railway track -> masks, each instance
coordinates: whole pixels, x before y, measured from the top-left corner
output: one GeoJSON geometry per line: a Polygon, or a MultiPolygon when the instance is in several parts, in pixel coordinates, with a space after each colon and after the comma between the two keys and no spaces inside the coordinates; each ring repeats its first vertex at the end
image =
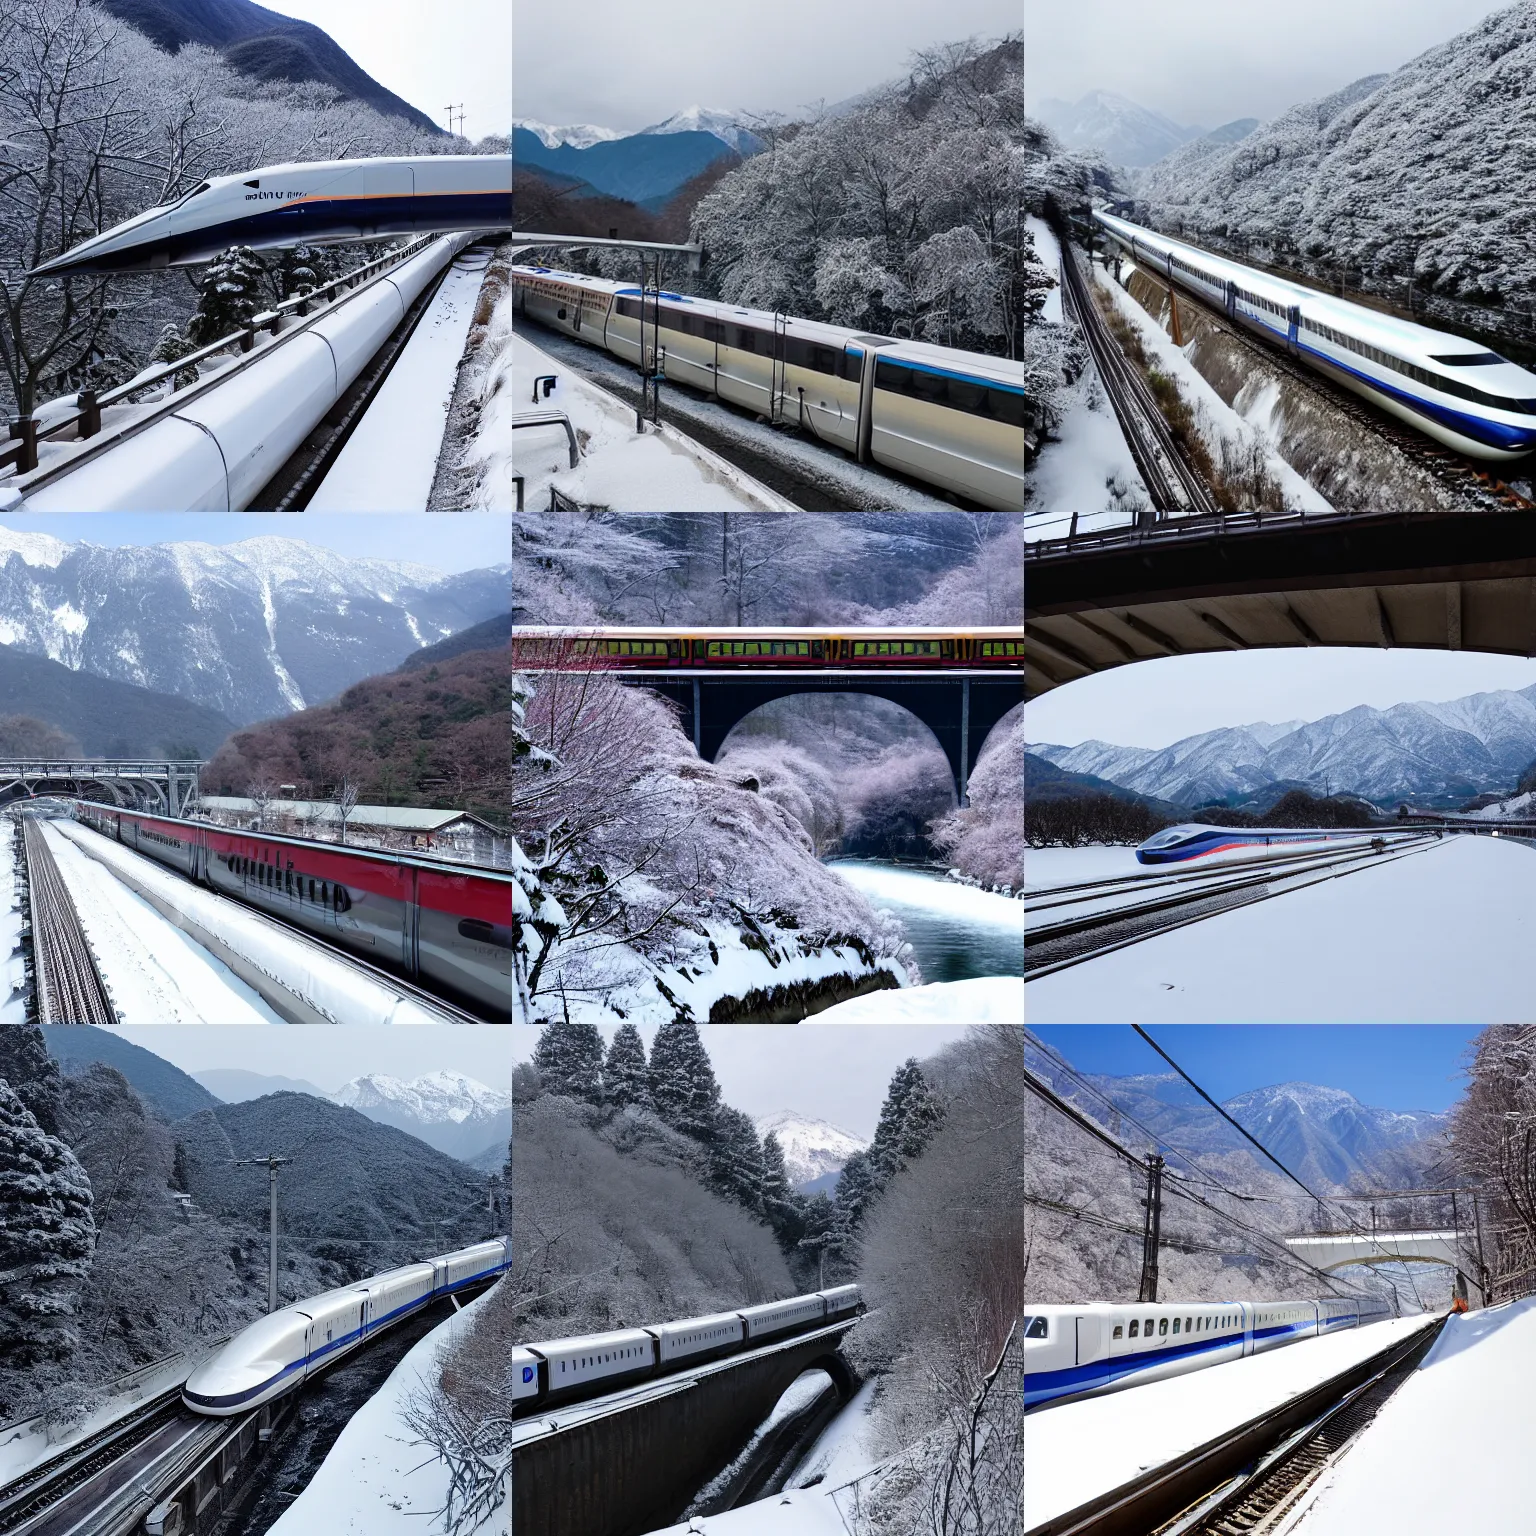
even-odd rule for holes
{"type": "Polygon", "coordinates": [[[1239,1425],[1213,1440],[1148,1471],[1139,1478],[1033,1528],[1026,1536],[1259,1536],[1270,1531],[1335,1457],[1362,1431],[1439,1336],[1439,1325],[1426,1327],[1317,1386],[1300,1392],[1277,1411],[1239,1425]]]}
{"type": "MultiPolygon", "coordinates": [[[[1271,348],[1242,328],[1232,324],[1224,312],[1191,288],[1181,286],[1176,289],[1179,302],[1197,308],[1214,329],[1236,341],[1253,356],[1326,402],[1328,407],[1390,443],[1397,452],[1461,500],[1483,510],[1536,509],[1536,502],[1490,473],[1486,468],[1400,423],[1320,373],[1307,369],[1276,347],[1271,348]]],[[[1168,288],[1168,279],[1154,268],[1138,267],[1150,280],[1168,288]]]]}
{"type": "Polygon", "coordinates": [[[88,945],[77,910],[45,840],[40,819],[29,815],[22,818],[38,1021],[43,1024],[87,1024],[109,1028],[117,1023],[117,1016],[88,945]]]}
{"type": "Polygon", "coordinates": [[[1440,839],[1415,837],[1396,841],[1232,861],[1201,870],[1093,881],[1025,893],[1025,978],[1036,979],[1201,920],[1361,870],[1376,868],[1437,846],[1440,839]]]}
{"type": "Polygon", "coordinates": [[[1084,337],[1125,439],[1157,512],[1214,515],[1221,509],[1212,491],[1176,441],[1144,378],[1123,354],[1095,304],[1077,262],[1074,246],[1063,232],[1060,239],[1063,301],[1084,337]]]}

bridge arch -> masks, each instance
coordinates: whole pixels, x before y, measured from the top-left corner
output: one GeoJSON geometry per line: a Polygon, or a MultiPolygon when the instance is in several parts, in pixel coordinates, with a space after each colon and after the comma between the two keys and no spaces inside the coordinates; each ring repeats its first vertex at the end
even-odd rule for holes
{"type": "Polygon", "coordinates": [[[184,817],[198,800],[201,762],[157,762],[140,759],[22,760],[0,760],[0,808],[20,800],[49,795],[102,800],[120,808],[130,808],[172,817],[184,817]]]}
{"type": "Polygon", "coordinates": [[[1476,1275],[1475,1249],[1469,1250],[1469,1235],[1449,1229],[1398,1232],[1320,1234],[1284,1239],[1288,1249],[1317,1269],[1331,1273],[1348,1267],[1389,1263],[1417,1263],[1447,1266],[1457,1273],[1457,1291],[1464,1294],[1469,1271],[1476,1275]]]}

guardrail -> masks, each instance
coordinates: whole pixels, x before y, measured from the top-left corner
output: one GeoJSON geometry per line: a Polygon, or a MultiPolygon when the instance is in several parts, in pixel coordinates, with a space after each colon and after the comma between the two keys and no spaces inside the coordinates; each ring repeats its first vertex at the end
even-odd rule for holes
{"type": "Polygon", "coordinates": [[[76,393],[76,409],[45,426],[33,415],[14,417],[8,422],[12,446],[0,450],[0,468],[13,467],[18,474],[27,474],[39,467],[38,443],[57,438],[76,427],[76,440],[85,440],[100,433],[102,410],[152,388],[208,358],[237,346],[241,353],[251,352],[259,335],[269,330],[276,335],[283,319],[290,315],[307,316],[312,303],[323,303],[411,257],[439,237],[423,236],[309,292],[283,301],[253,317],[248,325],[210,344],[103,393],[87,388],[76,393]]]}

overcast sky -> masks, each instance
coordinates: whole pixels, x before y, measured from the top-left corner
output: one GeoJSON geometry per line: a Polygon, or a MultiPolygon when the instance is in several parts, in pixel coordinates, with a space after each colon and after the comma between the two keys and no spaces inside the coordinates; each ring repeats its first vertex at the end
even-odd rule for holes
{"type": "Polygon", "coordinates": [[[729,110],[776,110],[791,115],[820,99],[833,104],[903,73],[911,50],[941,41],[1003,34],[1021,27],[1023,0],[779,0],[764,6],[740,0],[580,0],[574,5],[550,4],[545,0],[513,0],[514,106],[516,117],[558,125],[588,122],[615,128],[641,130],[693,105],[729,110]]]}
{"type": "Polygon", "coordinates": [[[1333,91],[1367,74],[1391,71],[1506,6],[1479,0],[1293,0],[1278,8],[1268,0],[1162,0],[1156,5],[1123,0],[1078,0],[1062,5],[1026,0],[1026,104],[1052,97],[1075,101],[1094,88],[1116,92],[1188,126],[1214,127],[1240,117],[1272,118],[1292,105],[1333,91]]]}
{"type": "Polygon", "coordinates": [[[1156,749],[1198,732],[1265,721],[1313,720],[1364,704],[1382,709],[1402,702],[1444,701],[1475,693],[1536,685],[1536,660],[1463,652],[1326,648],[1321,647],[1220,653],[1162,659],[1119,667],[1054,689],[1025,706],[1029,742],[1074,745],[1089,738],[1156,749]]]}
{"type": "MultiPolygon", "coordinates": [[[[869,1140],[873,1134],[892,1074],[908,1057],[926,1058],[965,1033],[964,1026],[931,1025],[855,1026],[818,1025],[811,1021],[794,1026],[704,1025],[699,1030],[725,1101],[755,1119],[786,1109],[806,1117],[825,1120],[853,1135],[869,1140]]],[[[531,1027],[512,1027],[516,1060],[530,1060],[540,1031],[531,1027]]],[[[639,1031],[649,1053],[657,1026],[639,1025],[639,1031]]],[[[607,1029],[604,1037],[611,1040],[615,1029],[607,1029]]]]}
{"type": "MultiPolygon", "coordinates": [[[[273,0],[269,8],[321,27],[374,79],[446,128],[446,104],[464,104],[464,132],[472,139],[508,132],[512,114],[510,65],[513,0],[313,0],[273,0]]],[[[558,8],[570,30],[573,8],[558,8]]]]}
{"type": "Polygon", "coordinates": [[[238,1068],[262,1074],[305,1080],[330,1093],[346,1082],[367,1073],[381,1073],[408,1080],[442,1069],[455,1070],[502,1090],[509,1089],[513,1061],[511,1029],[497,1026],[426,1026],[407,1028],[332,1026],[209,1027],[209,1026],[120,1027],[116,1032],[190,1074],[217,1068],[238,1068]]]}
{"type": "Polygon", "coordinates": [[[18,531],[42,532],[67,541],[83,541],[110,547],[189,541],[220,545],[263,536],[293,538],[350,556],[412,562],[452,572],[510,564],[510,521],[506,515],[485,513],[439,514],[340,514],[282,513],[133,514],[129,513],[8,516],[5,525],[18,531]]]}

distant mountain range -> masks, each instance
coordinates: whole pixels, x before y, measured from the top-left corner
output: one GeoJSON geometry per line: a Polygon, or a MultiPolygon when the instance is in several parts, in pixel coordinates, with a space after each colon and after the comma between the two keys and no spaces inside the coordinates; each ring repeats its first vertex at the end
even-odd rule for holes
{"type": "Polygon", "coordinates": [[[1095,776],[1141,794],[1192,807],[1217,802],[1235,804],[1281,784],[1317,792],[1358,796],[1389,808],[1400,801],[1442,808],[1454,806],[1479,793],[1508,793],[1536,755],[1536,687],[1481,693],[1446,702],[1403,703],[1383,710],[1364,705],[1312,722],[1259,723],[1199,733],[1161,749],[1120,746],[1092,739],[1072,747],[1031,743],[1029,753],[1069,772],[1095,776]]]}
{"type": "MultiPolygon", "coordinates": [[[[1222,1107],[1304,1183],[1338,1192],[1361,1182],[1380,1188],[1416,1187],[1429,1146],[1449,1130],[1450,1114],[1426,1111],[1394,1111],[1363,1104],[1347,1091],[1301,1081],[1293,1081],[1241,1093],[1222,1102],[1222,1107]]],[[[1122,1076],[1085,1074],[1122,1111],[1177,1148],[1193,1155],[1243,1153],[1265,1170],[1273,1168],[1173,1073],[1122,1076]]],[[[1030,1067],[1110,1131],[1130,1132],[1100,1100],[1084,1091],[1030,1049],[1030,1067]]]]}
{"type": "Polygon", "coordinates": [[[759,1137],[774,1133],[782,1149],[790,1182],[803,1193],[830,1192],[843,1166],[852,1155],[865,1149],[868,1143],[824,1121],[785,1110],[758,1119],[755,1124],[759,1137]]]}
{"type": "Polygon", "coordinates": [[[586,149],[600,143],[645,136],[700,132],[712,134],[728,147],[744,155],[754,153],[762,144],[748,126],[742,113],[692,106],[655,125],[638,131],[612,129],[589,124],[579,124],[559,127],[525,119],[514,119],[512,127],[534,133],[546,147],[553,149],[563,145],[578,149],[586,149]]]}
{"type": "Polygon", "coordinates": [[[427,130],[443,132],[432,119],[374,80],[322,29],[245,0],[98,0],[103,10],[150,38],[161,49],[174,53],[190,42],[216,49],[237,72],[261,80],[311,81],[332,87],[346,98],[362,101],[387,115],[404,118],[427,130]]]}
{"type": "Polygon", "coordinates": [[[645,206],[659,207],[682,186],[716,162],[737,152],[712,133],[700,131],[634,135],[579,148],[564,144],[549,148],[535,132],[515,127],[512,137],[513,164],[567,177],[602,194],[645,206]]]}
{"type": "Polygon", "coordinates": [[[1258,119],[1240,119],[1213,130],[1181,125],[1163,115],[1113,92],[1094,90],[1075,102],[1052,98],[1041,101],[1032,113],[1047,125],[1068,148],[1097,150],[1112,165],[1134,168],[1151,165],[1187,143],[1205,139],[1224,144],[1236,142],[1258,128],[1258,119]]]}
{"type": "MultiPolygon", "coordinates": [[[[189,542],[111,548],[0,528],[0,645],[59,663],[70,670],[175,696],[240,724],[280,715],[333,698],[360,679],[388,671],[413,652],[510,609],[508,568],[448,574],[425,566],[349,557],[295,539],[267,536],[221,546],[189,542]]],[[[43,717],[87,741],[70,720],[43,717]]]]}

